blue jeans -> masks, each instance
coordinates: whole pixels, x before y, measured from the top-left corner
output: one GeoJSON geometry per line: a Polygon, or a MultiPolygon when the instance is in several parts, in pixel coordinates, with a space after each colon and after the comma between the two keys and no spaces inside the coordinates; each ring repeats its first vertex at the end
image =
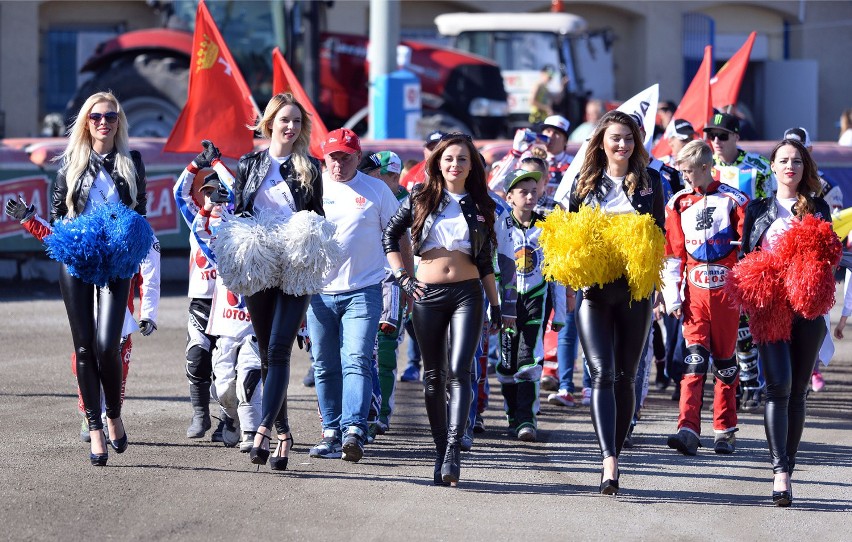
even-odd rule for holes
{"type": "Polygon", "coordinates": [[[373,355],[382,306],[381,285],[377,284],[353,291],[337,294],[317,294],[312,297],[307,314],[308,331],[312,341],[312,351],[314,358],[316,389],[322,421],[323,430],[340,430],[356,427],[366,436],[367,423],[373,388],[372,373],[373,355]]]}
{"type": "Polygon", "coordinates": [[[559,390],[563,389],[573,394],[575,390],[573,380],[575,360],[577,359],[579,340],[575,320],[575,313],[571,312],[567,314],[566,325],[558,332],[557,355],[559,383],[559,390]]]}

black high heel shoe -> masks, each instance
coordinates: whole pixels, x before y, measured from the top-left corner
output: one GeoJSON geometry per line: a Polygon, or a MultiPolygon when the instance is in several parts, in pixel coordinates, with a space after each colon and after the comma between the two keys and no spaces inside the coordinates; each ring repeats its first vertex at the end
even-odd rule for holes
{"type": "Polygon", "coordinates": [[[112,448],[119,454],[123,453],[127,449],[128,445],[128,437],[122,421],[123,436],[117,440],[113,440],[109,439],[109,442],[112,448]]]}
{"type": "Polygon", "coordinates": [[[437,486],[448,486],[449,484],[444,482],[441,473],[444,460],[446,453],[446,445],[436,447],[436,457],[434,466],[433,479],[433,484],[437,486]]]}
{"type": "Polygon", "coordinates": [[[603,472],[601,476],[600,493],[604,495],[617,495],[619,488],[619,484],[618,477],[620,477],[620,473],[617,469],[617,478],[604,480],[603,477],[603,472]]]}
{"type": "Polygon", "coordinates": [[[261,435],[261,446],[253,447],[250,450],[249,454],[251,463],[258,465],[265,465],[269,457],[270,453],[269,449],[262,447],[264,439],[270,442],[270,436],[266,434],[260,433],[259,431],[256,433],[261,435]]]}
{"type": "Polygon", "coordinates": [[[460,477],[460,443],[455,443],[448,445],[441,468],[441,476],[443,484],[448,484],[452,486],[456,486],[460,477]]]}
{"type": "MultiPolygon", "coordinates": [[[[90,453],[90,461],[92,466],[106,466],[108,459],[108,451],[103,452],[105,453],[100,454],[90,453]]],[[[104,440],[107,440],[104,435],[104,440]]]]}
{"type": "Polygon", "coordinates": [[[290,444],[290,449],[287,451],[291,450],[294,445],[292,434],[290,434],[284,439],[278,439],[278,445],[273,456],[269,460],[271,470],[286,471],[288,464],[288,456],[279,456],[279,453],[283,451],[288,440],[290,444]]]}
{"type": "Polygon", "coordinates": [[[786,490],[782,491],[772,491],[772,500],[774,505],[780,507],[789,507],[792,503],[792,490],[786,490]]]}

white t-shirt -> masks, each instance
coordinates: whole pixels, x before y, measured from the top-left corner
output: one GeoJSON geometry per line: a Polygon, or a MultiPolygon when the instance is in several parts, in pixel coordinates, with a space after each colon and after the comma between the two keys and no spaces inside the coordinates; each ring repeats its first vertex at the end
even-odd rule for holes
{"type": "Polygon", "coordinates": [[[289,160],[290,155],[283,157],[274,157],[269,154],[270,162],[270,166],[268,171],[257,191],[254,202],[254,209],[272,211],[285,217],[289,217],[296,212],[294,199],[288,184],[283,180],[280,170],[282,164],[289,160]]]}
{"type": "Polygon", "coordinates": [[[337,268],[331,271],[322,293],[333,294],[343,293],[381,283],[385,276],[386,259],[382,244],[383,230],[400,206],[400,202],[384,182],[358,171],[350,181],[340,182],[330,179],[327,172],[323,174],[323,205],[326,218],[337,226],[335,237],[343,249],[344,259],[337,268]]]}
{"type": "Polygon", "coordinates": [[[768,228],[761,245],[765,249],[770,249],[774,247],[782,234],[791,228],[794,217],[792,212],[792,208],[797,201],[797,198],[776,198],[776,203],[777,217],[768,228]]]}
{"type": "Polygon", "coordinates": [[[615,177],[611,177],[606,175],[613,183],[613,187],[606,195],[601,204],[601,210],[611,214],[626,214],[636,212],[634,208],[623,189],[622,184],[624,180],[625,176],[615,177]]]}
{"type": "Polygon", "coordinates": [[[421,254],[436,248],[442,248],[452,251],[458,251],[471,255],[470,231],[467,222],[464,218],[459,201],[468,194],[454,194],[446,190],[443,192],[451,197],[450,202],[436,218],[423,245],[420,250],[421,254]]]}
{"type": "Polygon", "coordinates": [[[110,175],[101,167],[91,187],[89,194],[83,213],[84,214],[88,213],[97,206],[103,205],[105,203],[119,203],[120,199],[114,182],[110,175]]]}

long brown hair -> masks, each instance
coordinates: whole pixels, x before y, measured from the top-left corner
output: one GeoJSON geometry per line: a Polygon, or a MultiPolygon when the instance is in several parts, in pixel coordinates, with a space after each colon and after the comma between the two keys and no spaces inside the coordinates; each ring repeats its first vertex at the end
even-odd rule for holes
{"type": "Polygon", "coordinates": [[[604,135],[607,128],[613,124],[619,124],[629,127],[633,135],[634,149],[629,159],[628,170],[624,183],[627,188],[628,195],[632,196],[637,188],[642,189],[649,185],[649,176],[646,169],[649,162],[649,156],[643,145],[643,140],[637,124],[629,114],[614,110],[605,114],[597,124],[589,140],[586,150],[583,164],[579,172],[575,188],[581,202],[595,186],[607,165],[607,159],[603,144],[604,135]]]}
{"type": "Polygon", "coordinates": [[[777,153],[782,147],[788,146],[792,146],[797,149],[801,157],[803,164],[802,178],[796,189],[797,197],[797,201],[793,209],[794,215],[801,219],[807,214],[815,213],[816,207],[814,200],[814,194],[818,194],[821,189],[821,184],[816,164],[807,148],[799,140],[789,139],[785,139],[777,144],[773,149],[770,155],[770,162],[773,164],[777,153]]]}
{"type": "Polygon", "coordinates": [[[496,244],[496,236],[494,232],[494,227],[496,204],[488,194],[484,167],[478,151],[469,137],[463,133],[445,135],[438,143],[426,163],[425,171],[426,179],[417,197],[412,200],[414,215],[411,229],[413,239],[419,239],[426,219],[440,204],[446,184],[441,172],[440,163],[444,152],[450,145],[459,145],[467,148],[471,167],[465,182],[465,188],[483,216],[485,225],[490,233],[491,241],[496,244]]]}

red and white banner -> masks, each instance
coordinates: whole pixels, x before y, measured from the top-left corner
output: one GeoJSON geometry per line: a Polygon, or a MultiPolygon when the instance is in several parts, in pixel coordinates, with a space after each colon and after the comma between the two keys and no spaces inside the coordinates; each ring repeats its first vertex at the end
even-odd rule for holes
{"type": "MultiPolygon", "coordinates": [[[[0,183],[0,201],[4,207],[7,200],[14,199],[20,195],[28,205],[34,205],[37,213],[46,218],[49,214],[48,192],[51,181],[45,175],[34,175],[6,180],[0,183]]],[[[29,233],[24,230],[19,221],[3,213],[0,216],[0,238],[16,236],[29,237],[29,233]]]]}

